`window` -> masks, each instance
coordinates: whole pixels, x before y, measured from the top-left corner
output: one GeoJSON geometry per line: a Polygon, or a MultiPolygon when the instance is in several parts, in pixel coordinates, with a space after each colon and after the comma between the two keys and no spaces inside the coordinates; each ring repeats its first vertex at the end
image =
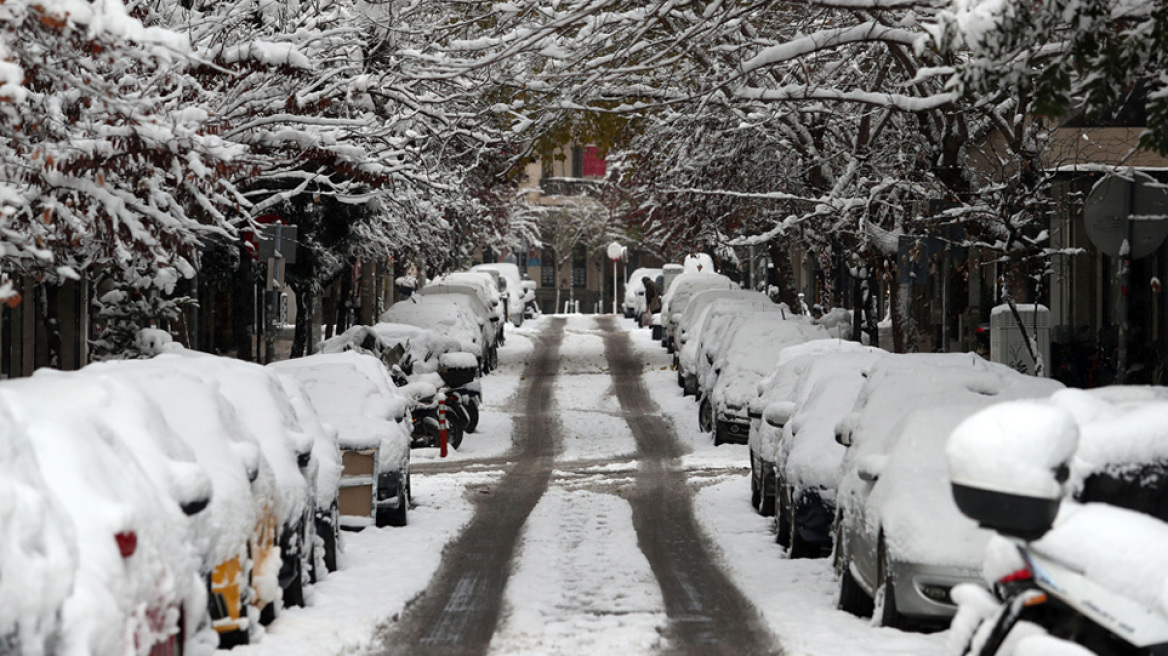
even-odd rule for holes
{"type": "Polygon", "coordinates": [[[571,283],[572,287],[582,288],[586,286],[587,274],[587,256],[586,251],[583,245],[579,245],[573,250],[572,265],[572,278],[571,283]]]}
{"type": "Polygon", "coordinates": [[[584,149],[582,157],[582,172],[584,177],[596,177],[603,178],[606,173],[606,164],[605,160],[599,153],[599,149],[595,147],[588,147],[584,149]]]}
{"type": "Polygon", "coordinates": [[[555,270],[556,259],[553,250],[545,247],[542,251],[540,260],[541,264],[540,287],[552,288],[556,287],[555,270]]]}
{"type": "Polygon", "coordinates": [[[582,178],[584,174],[584,149],[580,147],[572,147],[571,172],[571,178],[582,178]]]}

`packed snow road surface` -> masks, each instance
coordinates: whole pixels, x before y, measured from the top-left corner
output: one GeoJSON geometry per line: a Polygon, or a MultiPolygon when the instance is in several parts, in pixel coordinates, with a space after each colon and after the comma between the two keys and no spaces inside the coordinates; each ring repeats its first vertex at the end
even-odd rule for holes
{"type": "Polygon", "coordinates": [[[245,656],[310,656],[408,654],[782,654],[786,656],[924,655],[942,653],[948,633],[921,635],[879,627],[835,609],[836,582],[829,559],[791,561],[775,543],[771,519],[758,516],[750,505],[749,456],[744,445],[714,446],[709,435],[698,430],[696,404],[676,387],[667,354],[643,331],[620,319],[576,315],[545,318],[509,332],[506,346],[500,349],[500,369],[483,380],[485,406],[480,429],[443,461],[434,448],[413,450],[414,507],[408,527],[347,534],[341,569],[315,587],[315,605],[281,614],[261,643],[235,651],[245,656]]]}
{"type": "Polygon", "coordinates": [[[552,468],[557,423],[551,410],[551,386],[557,374],[558,348],[563,336],[563,320],[553,320],[539,337],[522,396],[526,413],[515,428],[516,461],[494,487],[480,490],[473,519],[459,538],[449,545],[443,555],[443,564],[427,592],[408,609],[403,622],[386,641],[392,654],[416,654],[432,648],[441,653],[482,654],[490,643],[498,622],[510,564],[519,534],[532,510],[547,488],[552,468]]]}

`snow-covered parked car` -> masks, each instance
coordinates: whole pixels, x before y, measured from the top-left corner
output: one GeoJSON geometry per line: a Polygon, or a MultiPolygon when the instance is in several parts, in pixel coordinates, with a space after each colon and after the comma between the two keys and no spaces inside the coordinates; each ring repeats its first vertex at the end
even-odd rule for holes
{"type": "Polygon", "coordinates": [[[856,614],[871,613],[874,600],[882,626],[946,623],[956,610],[949,591],[959,583],[979,580],[985,545],[991,534],[961,514],[954,503],[946,473],[945,444],[952,429],[969,415],[993,403],[1009,400],[1046,397],[1063,386],[1055,381],[1023,375],[1006,366],[986,361],[975,354],[901,354],[885,356],[872,366],[852,412],[837,424],[837,440],[847,448],[841,466],[835,525],[835,562],[840,581],[840,608],[856,614]]]}
{"type": "Polygon", "coordinates": [[[30,656],[53,656],[64,651],[63,608],[73,589],[78,565],[78,544],[69,515],[50,490],[40,472],[32,444],[4,407],[0,407],[0,653],[30,656]]]}
{"type": "Polygon", "coordinates": [[[146,360],[92,364],[87,370],[132,384],[155,404],[164,420],[187,446],[211,479],[212,493],[207,515],[208,530],[201,536],[206,580],[209,584],[211,621],[223,647],[250,642],[259,636],[259,620],[275,618],[280,592],[277,576],[280,560],[277,541],[276,491],[274,475],[255,438],[241,424],[232,405],[213,382],[160,361],[146,360]]]}
{"type": "Polygon", "coordinates": [[[1089,390],[1063,389],[1044,399],[994,405],[968,418],[952,432],[947,449],[950,478],[958,505],[973,518],[1000,532],[986,550],[984,574],[995,595],[971,584],[953,591],[960,607],[949,642],[949,653],[1020,655],[1026,653],[1025,635],[1052,635],[1078,644],[1079,653],[1154,653],[1168,641],[1168,610],[1163,593],[1168,582],[1168,559],[1161,545],[1168,539],[1166,470],[1168,466],[1168,389],[1152,387],[1119,386],[1089,390]]]}
{"type": "Polygon", "coordinates": [[[378,319],[383,323],[406,324],[429,330],[454,340],[458,343],[458,351],[471,353],[479,360],[480,368],[489,370],[487,359],[491,351],[484,337],[484,330],[479,318],[464,306],[451,300],[454,295],[438,294],[428,296],[416,294],[407,299],[396,303],[384,312],[378,319]]]}
{"type": "Polygon", "coordinates": [[[337,430],[343,465],[340,481],[339,507],[341,524],[348,528],[362,528],[371,524],[379,526],[404,526],[407,522],[410,491],[410,452],[409,401],[398,390],[379,361],[369,356],[356,353],[320,354],[268,365],[281,374],[295,380],[302,387],[321,418],[337,430]]]}
{"type": "MultiPolygon", "coordinates": [[[[161,431],[167,428],[150,420],[148,407],[128,403],[116,412],[94,414],[86,402],[70,403],[70,395],[79,389],[64,390],[56,376],[44,376],[7,382],[0,386],[0,412],[10,420],[9,429],[26,436],[46,485],[65,510],[76,533],[78,568],[73,588],[62,609],[63,641],[56,653],[101,654],[174,653],[214,641],[207,618],[207,595],[200,569],[201,559],[189,519],[169,489],[157,487],[138,459],[133,448],[121,439],[122,423],[161,431]]],[[[90,385],[83,391],[88,394],[102,394],[99,386],[90,385]]],[[[49,580],[43,583],[51,589],[60,583],[49,580]]]]}
{"type": "Polygon", "coordinates": [[[524,319],[525,291],[523,287],[523,277],[517,264],[506,262],[480,264],[470,268],[471,272],[498,273],[497,285],[505,303],[506,315],[513,325],[517,327],[521,326],[524,319]]]}
{"type": "Polygon", "coordinates": [[[791,315],[781,305],[770,303],[768,304],[751,304],[747,309],[735,308],[730,312],[709,314],[698,336],[686,343],[694,346],[694,353],[687,355],[685,377],[689,378],[691,374],[688,363],[692,361],[693,391],[699,403],[718,378],[713,366],[726,347],[730,337],[744,320],[778,323],[787,320],[791,315]]]}
{"type": "Polygon", "coordinates": [[[832,522],[835,515],[835,494],[840,482],[840,463],[846,450],[835,439],[835,426],[853,408],[862,388],[867,370],[888,352],[840,340],[823,340],[788,349],[784,356],[801,354],[778,367],[799,371],[790,404],[786,410],[780,406],[766,406],[757,437],[761,460],[773,462],[773,481],[770,486],[778,516],[776,523],[776,534],[779,544],[786,546],[791,558],[822,556],[832,551],[832,522]],[[791,413],[785,424],[775,420],[786,413],[791,413]]]}
{"type": "Polygon", "coordinates": [[[634,270],[629,276],[626,285],[622,309],[625,317],[636,319],[646,312],[644,279],[647,278],[656,284],[657,279],[662,273],[661,268],[649,268],[643,267],[634,270]]]}
{"type": "Polygon", "coordinates": [[[234,409],[240,423],[255,439],[274,476],[276,493],[274,503],[275,514],[278,520],[278,542],[280,558],[278,580],[284,606],[304,605],[306,587],[310,584],[313,564],[316,560],[316,471],[319,465],[313,458],[314,448],[320,437],[309,432],[319,428],[319,422],[303,422],[275,371],[253,363],[208,355],[177,348],[154,358],[152,362],[186,371],[217,387],[234,409]]]}
{"type": "Polygon", "coordinates": [[[709,379],[699,406],[699,422],[701,430],[713,433],[715,446],[728,442],[747,443],[750,423],[749,404],[756,396],[758,382],[775,367],[783,350],[790,346],[828,337],[825,329],[797,316],[793,316],[783,319],[781,313],[767,312],[752,312],[735,315],[735,325],[718,354],[711,364],[709,379]]]}
{"type": "Polygon", "coordinates": [[[495,276],[501,275],[496,271],[476,271],[447,273],[431,281],[420,291],[423,295],[444,294],[457,294],[467,296],[470,302],[466,305],[484,322],[486,343],[493,347],[503,344],[505,340],[504,326],[507,318],[504,311],[501,293],[495,282],[495,276]]]}
{"type": "Polygon", "coordinates": [[[697,394],[696,359],[701,333],[707,325],[719,323],[719,320],[710,318],[752,311],[771,311],[776,305],[767,297],[757,292],[742,290],[725,290],[718,289],[702,291],[696,294],[687,306],[678,324],[677,347],[674,354],[674,365],[677,375],[678,385],[683,388],[684,395],[697,394]]]}
{"type": "Polygon", "coordinates": [[[407,324],[389,323],[379,323],[372,326],[354,326],[343,333],[322,342],[319,349],[320,353],[338,353],[353,351],[377,357],[388,370],[397,365],[406,375],[427,372],[437,372],[441,355],[448,353],[461,352],[460,343],[456,340],[434,331],[407,324]]]}
{"type": "Polygon", "coordinates": [[[677,324],[686,306],[694,295],[701,291],[711,289],[738,289],[738,285],[727,277],[713,272],[712,267],[709,272],[697,273],[683,273],[676,276],[663,296],[661,310],[663,330],[662,338],[666,343],[668,350],[672,353],[675,347],[674,337],[677,324]]]}

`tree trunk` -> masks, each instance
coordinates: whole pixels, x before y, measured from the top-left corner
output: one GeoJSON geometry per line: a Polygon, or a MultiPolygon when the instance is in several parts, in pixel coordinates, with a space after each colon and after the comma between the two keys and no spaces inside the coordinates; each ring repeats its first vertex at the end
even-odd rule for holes
{"type": "Polygon", "coordinates": [[[768,284],[777,287],[779,301],[783,302],[795,312],[799,312],[799,306],[789,254],[784,244],[777,240],[767,243],[772,266],[768,280],[768,284]]]}
{"type": "Polygon", "coordinates": [[[44,327],[46,338],[46,361],[48,366],[54,368],[60,368],[62,338],[60,328],[60,321],[58,307],[59,286],[49,283],[40,285],[41,294],[37,294],[38,308],[41,320],[44,327]]]}
{"type": "MultiPolygon", "coordinates": [[[[863,309],[865,317],[865,330],[869,337],[869,344],[881,348],[879,330],[879,306],[877,294],[878,286],[872,274],[868,278],[864,283],[864,300],[863,309]]],[[[875,272],[874,268],[870,267],[870,271],[875,272]]]]}
{"type": "Polygon", "coordinates": [[[341,275],[341,284],[339,297],[336,304],[335,334],[340,334],[347,330],[349,326],[350,314],[353,304],[353,300],[354,288],[352,278],[352,271],[353,263],[349,261],[343,269],[341,275]]]}
{"type": "Polygon", "coordinates": [[[290,358],[298,358],[310,354],[309,344],[315,307],[315,296],[312,292],[310,284],[290,284],[292,289],[296,295],[297,303],[297,312],[290,358]]]}
{"type": "Polygon", "coordinates": [[[253,342],[254,332],[255,302],[254,260],[244,247],[239,246],[240,254],[239,263],[233,283],[232,306],[232,333],[235,345],[236,357],[246,361],[254,361],[253,342]]]}

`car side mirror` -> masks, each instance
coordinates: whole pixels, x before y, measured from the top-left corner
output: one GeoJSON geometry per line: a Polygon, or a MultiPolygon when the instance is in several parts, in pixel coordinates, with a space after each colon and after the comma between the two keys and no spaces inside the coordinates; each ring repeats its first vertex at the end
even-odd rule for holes
{"type": "Polygon", "coordinates": [[[775,428],[783,428],[789,421],[795,410],[795,403],[788,401],[778,401],[767,406],[763,413],[763,419],[769,425],[775,428]]]}
{"type": "Polygon", "coordinates": [[[887,455],[872,455],[862,458],[857,464],[857,474],[860,479],[869,483],[873,483],[877,481],[886,465],[887,459],[887,455]]]}

